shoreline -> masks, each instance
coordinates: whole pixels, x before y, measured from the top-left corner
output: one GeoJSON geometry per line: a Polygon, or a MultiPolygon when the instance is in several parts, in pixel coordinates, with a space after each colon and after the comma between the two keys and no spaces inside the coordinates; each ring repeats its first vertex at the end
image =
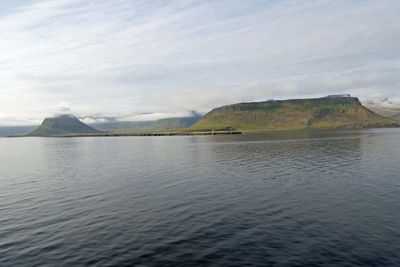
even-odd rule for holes
{"type": "Polygon", "coordinates": [[[66,135],[44,136],[34,136],[27,135],[9,136],[5,136],[10,138],[27,137],[55,137],[62,138],[85,137],[117,137],[140,136],[194,136],[217,135],[235,135],[242,134],[242,131],[214,131],[210,132],[170,132],[142,133],[138,132],[126,133],[110,133],[88,134],[78,134],[66,135]]]}
{"type": "Polygon", "coordinates": [[[82,134],[60,135],[39,136],[31,135],[23,135],[3,136],[3,138],[33,137],[43,137],[62,138],[85,137],[122,137],[149,136],[147,137],[156,136],[198,136],[221,135],[235,135],[256,134],[285,133],[317,131],[321,131],[321,132],[341,130],[346,131],[354,130],[371,129],[389,129],[400,128],[400,125],[388,125],[384,127],[366,127],[362,126],[354,127],[347,127],[325,128],[315,128],[293,129],[287,129],[265,130],[253,130],[231,131],[210,131],[188,132],[119,132],[115,133],[109,132],[104,132],[96,134],[82,134]]]}

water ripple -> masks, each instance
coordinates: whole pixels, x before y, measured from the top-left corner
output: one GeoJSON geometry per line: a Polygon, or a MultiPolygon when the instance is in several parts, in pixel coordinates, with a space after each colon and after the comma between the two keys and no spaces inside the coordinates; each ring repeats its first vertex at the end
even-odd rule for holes
{"type": "Polygon", "coordinates": [[[400,234],[400,193],[400,131],[396,129],[382,130],[295,132],[233,136],[128,138],[106,138],[42,139],[38,138],[0,139],[0,266],[292,266],[399,266],[400,234]]]}

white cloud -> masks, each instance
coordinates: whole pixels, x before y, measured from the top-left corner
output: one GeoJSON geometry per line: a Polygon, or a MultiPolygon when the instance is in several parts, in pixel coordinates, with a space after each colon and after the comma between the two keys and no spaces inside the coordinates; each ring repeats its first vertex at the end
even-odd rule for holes
{"type": "Polygon", "coordinates": [[[333,93],[348,92],[366,99],[371,97],[399,99],[400,69],[400,22],[398,18],[400,2],[387,0],[351,1],[234,1],[168,1],[121,0],[113,1],[51,0],[2,10],[0,21],[0,123],[37,123],[44,117],[67,108],[81,117],[118,117],[122,119],[136,119],[143,113],[150,113],[158,116],[186,114],[192,110],[206,111],[216,106],[235,102],[279,98],[318,96],[333,93]]]}

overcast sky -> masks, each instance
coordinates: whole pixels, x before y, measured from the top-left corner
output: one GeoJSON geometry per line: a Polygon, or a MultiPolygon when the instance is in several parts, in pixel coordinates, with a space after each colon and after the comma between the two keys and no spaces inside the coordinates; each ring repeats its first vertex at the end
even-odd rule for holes
{"type": "Polygon", "coordinates": [[[244,101],[324,96],[328,94],[351,93],[365,101],[388,99],[396,106],[400,101],[400,0],[269,1],[265,0],[176,1],[126,0],[58,0],[44,1],[22,0],[0,0],[0,124],[36,124],[46,117],[64,111],[95,118],[114,117],[123,120],[133,120],[185,115],[193,110],[205,112],[216,106],[244,101]]]}

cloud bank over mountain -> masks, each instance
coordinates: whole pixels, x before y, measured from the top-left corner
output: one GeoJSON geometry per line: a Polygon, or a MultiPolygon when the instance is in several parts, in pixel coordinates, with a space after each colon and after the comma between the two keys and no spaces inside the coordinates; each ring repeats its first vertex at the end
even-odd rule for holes
{"type": "Polygon", "coordinates": [[[69,112],[94,118],[108,117],[132,120],[189,114],[193,110],[204,112],[216,106],[243,101],[264,100],[270,98],[310,97],[336,93],[351,93],[366,101],[385,100],[396,105],[400,97],[400,19],[400,2],[384,0],[292,1],[260,1],[256,0],[208,1],[178,0],[174,1],[122,0],[110,1],[106,0],[88,1],[79,0],[23,1],[8,1],[0,3],[0,124],[36,124],[45,117],[58,113],[69,112]]]}

